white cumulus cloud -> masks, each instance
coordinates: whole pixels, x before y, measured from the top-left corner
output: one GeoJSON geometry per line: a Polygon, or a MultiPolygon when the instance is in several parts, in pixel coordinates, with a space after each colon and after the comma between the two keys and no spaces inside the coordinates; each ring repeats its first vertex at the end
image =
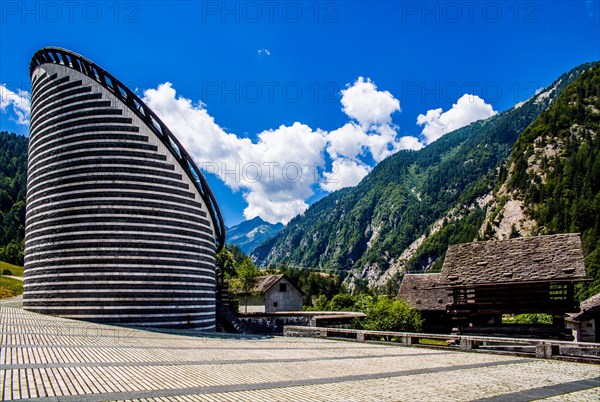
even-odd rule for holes
{"type": "Polygon", "coordinates": [[[351,119],[342,126],[330,131],[315,129],[299,122],[259,132],[253,140],[227,132],[218,125],[202,103],[196,103],[177,94],[171,83],[167,82],[144,92],[144,100],[157,113],[180,140],[197,163],[206,172],[215,174],[234,191],[241,191],[247,204],[243,215],[248,219],[258,216],[267,221],[285,223],[308,208],[307,202],[317,188],[329,192],[358,184],[372,169],[374,162],[379,162],[396,152],[405,149],[417,150],[445,133],[469,123],[496,113],[481,98],[464,95],[447,113],[438,108],[419,116],[418,123],[425,126],[423,130],[424,142],[413,136],[398,137],[397,127],[392,124],[391,115],[400,109],[400,103],[388,91],[379,91],[371,80],[360,77],[341,92],[343,110],[351,119]]]}
{"type": "Polygon", "coordinates": [[[31,106],[29,92],[21,89],[17,89],[16,92],[8,88],[6,84],[0,84],[0,112],[6,113],[7,111],[12,110],[12,113],[17,117],[12,119],[18,124],[23,125],[28,125],[29,123],[30,110],[31,106]]]}
{"type": "Polygon", "coordinates": [[[343,126],[326,134],[327,145],[326,150],[333,161],[331,170],[325,173],[321,188],[329,192],[358,184],[371,170],[371,166],[365,163],[362,158],[369,153],[375,162],[379,162],[397,151],[407,149],[416,150],[422,148],[423,144],[415,137],[409,136],[398,138],[395,129],[387,124],[375,126],[368,130],[353,122],[349,122],[343,126]]]}
{"type": "Polygon", "coordinates": [[[144,100],[156,112],[182,143],[195,160],[205,171],[217,174],[225,184],[233,190],[243,190],[248,206],[244,211],[245,217],[249,219],[258,216],[270,222],[286,222],[303,211],[309,206],[304,202],[313,194],[314,174],[315,167],[324,164],[323,153],[326,142],[324,133],[297,122],[290,126],[284,126],[259,133],[255,141],[226,132],[215,123],[202,104],[193,104],[190,100],[177,95],[171,84],[167,82],[144,92],[144,100]]]}
{"type": "Polygon", "coordinates": [[[397,138],[396,128],[391,125],[391,113],[400,110],[399,101],[386,91],[379,91],[373,82],[362,77],[342,91],[343,110],[353,119],[338,129],[328,132],[310,127],[299,122],[293,124],[263,131],[252,140],[227,132],[219,126],[209,114],[202,103],[196,103],[177,94],[171,83],[166,82],[155,88],[144,91],[144,100],[165,122],[204,171],[218,175],[223,182],[234,191],[241,191],[248,205],[244,210],[244,216],[248,219],[258,216],[270,222],[286,222],[309,207],[306,202],[318,187],[326,191],[332,191],[357,184],[371,170],[371,166],[363,160],[370,156],[376,163],[401,149],[417,149],[422,146],[415,137],[397,138]]]}
{"type": "Polygon", "coordinates": [[[402,136],[398,141],[399,149],[408,150],[418,150],[424,147],[424,144],[417,139],[416,137],[412,136],[402,136]]]}
{"type": "Polygon", "coordinates": [[[327,151],[332,158],[336,159],[342,156],[352,159],[356,159],[360,155],[364,154],[368,136],[366,132],[358,125],[352,122],[350,122],[341,127],[328,133],[326,137],[328,141],[327,147],[327,151]]]}
{"type": "Polygon", "coordinates": [[[343,110],[347,115],[356,120],[364,127],[367,128],[371,125],[386,124],[391,124],[391,114],[400,110],[400,103],[389,91],[378,91],[376,85],[368,78],[359,77],[354,84],[348,85],[347,89],[342,90],[342,101],[343,110]]]}
{"type": "Polygon", "coordinates": [[[422,147],[416,137],[407,137],[397,138],[397,127],[392,124],[392,114],[401,110],[400,103],[389,91],[379,91],[374,82],[367,78],[359,77],[352,85],[348,84],[346,89],[342,90],[342,109],[347,115],[358,123],[350,122],[338,129],[330,132],[327,138],[329,142],[327,150],[330,156],[335,159],[341,156],[357,161],[359,156],[369,153],[375,161],[379,162],[397,151],[404,149],[418,149],[422,147]]]}
{"type": "Polygon", "coordinates": [[[465,126],[473,122],[493,116],[497,113],[492,106],[476,95],[464,94],[451,108],[445,112],[440,108],[428,110],[425,115],[421,114],[417,116],[417,124],[423,127],[422,134],[426,145],[440,138],[445,134],[465,126]]]}
{"type": "Polygon", "coordinates": [[[344,158],[340,158],[333,161],[332,167],[331,171],[325,173],[323,183],[321,184],[321,188],[327,191],[332,192],[343,188],[357,185],[370,171],[371,167],[363,163],[357,161],[344,158]]]}

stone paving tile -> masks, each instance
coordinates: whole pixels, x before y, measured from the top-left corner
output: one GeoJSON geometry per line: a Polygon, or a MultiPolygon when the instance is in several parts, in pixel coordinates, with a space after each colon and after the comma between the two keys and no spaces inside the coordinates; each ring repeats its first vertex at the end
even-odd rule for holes
{"type": "MultiPolygon", "coordinates": [[[[275,389],[257,390],[206,395],[190,395],[191,400],[203,401],[215,397],[220,401],[275,400],[298,401],[404,401],[418,400],[423,401],[455,401],[474,400],[507,393],[528,390],[538,387],[541,379],[547,380],[541,383],[548,385],[559,383],[563,380],[569,381],[574,374],[584,374],[598,375],[597,370],[589,366],[575,373],[571,371],[556,373],[560,375],[551,381],[545,379],[549,374],[560,368],[552,362],[542,362],[541,366],[523,364],[535,374],[525,383],[516,381],[513,370],[504,370],[492,379],[498,382],[481,384],[489,378],[486,372],[481,373],[479,369],[454,372],[441,378],[435,374],[430,374],[402,377],[395,377],[377,380],[356,381],[349,384],[327,384],[275,389]]],[[[570,394],[572,401],[599,400],[600,388],[583,391],[561,396],[567,398],[570,394]]],[[[151,398],[143,401],[158,401],[163,399],[151,398]]]]}
{"type": "Polygon", "coordinates": [[[82,322],[41,315],[14,308],[0,308],[0,400],[25,399],[79,401],[114,400],[163,401],[312,401],[396,401],[400,400],[459,401],[509,396],[518,400],[532,400],[536,395],[557,401],[598,400],[600,391],[600,366],[475,353],[301,338],[227,336],[143,331],[82,322]]]}
{"type": "Polygon", "coordinates": [[[541,399],[538,401],[557,402],[576,402],[589,400],[590,401],[594,400],[596,401],[600,401],[600,387],[596,388],[582,391],[569,393],[552,397],[541,399]]]}

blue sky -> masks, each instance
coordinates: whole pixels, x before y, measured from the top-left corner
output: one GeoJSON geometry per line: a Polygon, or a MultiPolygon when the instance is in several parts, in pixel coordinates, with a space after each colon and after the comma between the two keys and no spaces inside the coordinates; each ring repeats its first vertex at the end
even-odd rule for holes
{"type": "Polygon", "coordinates": [[[0,72],[1,96],[0,129],[27,135],[26,95],[29,90],[28,64],[32,53],[44,46],[62,46],[94,60],[144,97],[183,142],[206,172],[229,226],[258,215],[267,220],[285,222],[330,191],[356,183],[379,161],[400,149],[418,149],[453,129],[504,110],[529,97],[563,73],[581,63],[600,59],[600,3],[596,1],[487,1],[459,2],[384,1],[378,2],[342,1],[217,2],[211,1],[129,1],[35,2],[5,1],[0,4],[0,72]]]}

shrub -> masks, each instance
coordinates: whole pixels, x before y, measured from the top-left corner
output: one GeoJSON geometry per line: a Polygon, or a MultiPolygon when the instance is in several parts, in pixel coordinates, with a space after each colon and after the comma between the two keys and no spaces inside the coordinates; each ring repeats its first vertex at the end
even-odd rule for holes
{"type": "Polygon", "coordinates": [[[369,304],[365,315],[367,315],[362,324],[363,328],[369,330],[412,332],[419,332],[421,329],[422,320],[419,312],[411,307],[404,301],[382,296],[375,301],[369,304]]]}
{"type": "Polygon", "coordinates": [[[552,316],[547,314],[519,314],[514,317],[514,324],[552,324],[552,316]]]}
{"type": "Polygon", "coordinates": [[[329,310],[336,311],[352,311],[354,306],[354,298],[352,295],[345,293],[341,293],[334,296],[329,303],[329,310]]]}

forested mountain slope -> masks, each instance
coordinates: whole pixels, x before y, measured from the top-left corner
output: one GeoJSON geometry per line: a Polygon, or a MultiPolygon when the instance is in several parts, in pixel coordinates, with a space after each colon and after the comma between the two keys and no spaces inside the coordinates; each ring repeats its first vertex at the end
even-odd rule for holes
{"type": "Polygon", "coordinates": [[[518,139],[499,185],[493,196],[489,211],[481,231],[483,238],[503,238],[509,236],[522,236],[571,232],[581,232],[588,275],[593,281],[579,287],[579,296],[583,299],[600,291],[600,64],[583,73],[573,84],[568,87],[552,106],[530,125],[518,139]]]}
{"type": "Polygon", "coordinates": [[[0,217],[1,221],[0,232],[0,260],[19,265],[23,265],[23,247],[25,216],[25,206],[27,171],[27,156],[28,138],[2,131],[0,135],[0,217]]]}

